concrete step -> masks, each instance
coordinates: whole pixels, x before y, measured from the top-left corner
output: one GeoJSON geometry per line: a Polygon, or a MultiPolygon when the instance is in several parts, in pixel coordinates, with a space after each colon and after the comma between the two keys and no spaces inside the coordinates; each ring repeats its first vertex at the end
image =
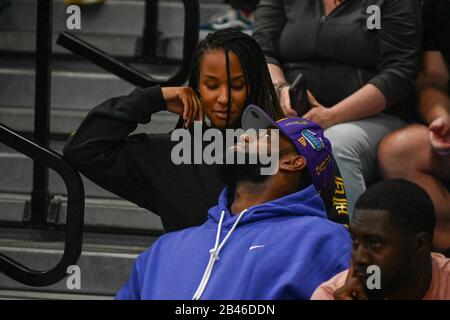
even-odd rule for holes
{"type": "MultiPolygon", "coordinates": [[[[85,201],[85,212],[84,227],[90,229],[108,229],[137,232],[158,234],[163,232],[161,220],[158,216],[127,201],[118,199],[107,199],[87,198],[85,201]]],[[[0,222],[21,223],[23,220],[25,211],[29,210],[30,206],[30,195],[9,193],[0,193],[0,222]]],[[[67,206],[67,198],[63,196],[58,196],[58,199],[61,203],[60,215],[55,222],[55,226],[61,227],[65,226],[67,206]]]]}
{"type": "MultiPolygon", "coordinates": [[[[73,110],[89,110],[95,105],[111,97],[127,94],[133,90],[134,86],[103,70],[89,62],[61,59],[52,62],[52,107],[73,110]]],[[[12,58],[2,57],[0,64],[0,106],[7,106],[34,107],[35,68],[33,59],[21,58],[12,58]]],[[[175,64],[131,64],[130,65],[145,73],[153,75],[160,79],[166,79],[177,72],[179,66],[175,64]]]]}
{"type": "MultiPolygon", "coordinates": [[[[101,50],[110,54],[116,57],[127,57],[125,58],[135,57],[139,54],[140,46],[140,37],[123,35],[111,35],[83,34],[82,39],[95,46],[101,50]]],[[[7,52],[11,52],[12,50],[16,53],[31,53],[35,52],[36,44],[36,35],[34,31],[18,31],[0,30],[0,51],[7,52]]],[[[72,53],[60,46],[56,44],[56,40],[59,34],[54,32],[53,36],[52,49],[54,54],[68,55],[72,55],[72,53]]],[[[158,56],[163,57],[165,56],[168,39],[161,39],[156,47],[159,48],[158,56]]],[[[174,41],[178,41],[177,37],[174,41]]]]}
{"type": "MultiPolygon", "coordinates": [[[[103,51],[115,57],[122,58],[133,58],[138,57],[141,51],[141,39],[133,36],[115,35],[82,34],[81,38],[91,44],[103,51]]],[[[5,52],[10,52],[13,47],[15,53],[31,53],[35,51],[35,33],[30,31],[8,31],[0,30],[0,51],[5,52]]],[[[162,37],[158,40],[156,53],[157,57],[172,60],[181,60],[183,53],[183,36],[174,36],[169,38],[162,37]]],[[[53,53],[63,55],[73,56],[71,52],[56,44],[56,40],[59,34],[58,32],[53,35],[53,53]]],[[[201,29],[199,38],[204,39],[209,32],[201,29]]],[[[245,31],[246,33],[251,34],[251,31],[245,31]]]]}
{"type": "MultiPolygon", "coordinates": [[[[9,193],[29,194],[32,189],[32,183],[33,161],[29,158],[9,148],[2,144],[0,144],[0,171],[2,174],[0,181],[0,192],[9,193]]],[[[83,176],[82,175],[86,197],[91,198],[100,198],[117,199],[118,197],[95,184],[83,176]]],[[[67,193],[65,185],[62,179],[53,170],[49,170],[49,185],[50,193],[57,195],[66,195],[67,193]]],[[[61,153],[65,141],[53,141],[50,146],[51,150],[61,153]]]]}
{"type": "MultiPolygon", "coordinates": [[[[68,30],[66,24],[66,6],[62,0],[58,0],[54,2],[53,22],[54,38],[53,52],[61,54],[71,54],[54,43],[58,34],[64,31],[70,31],[80,36],[85,40],[112,55],[122,57],[134,57],[140,53],[142,32],[144,25],[144,1],[118,1],[110,0],[100,6],[87,6],[81,8],[81,30],[68,30]]],[[[36,7],[35,0],[16,0],[0,16],[0,51],[29,52],[35,52],[36,7]]],[[[159,12],[158,29],[160,33],[160,38],[157,44],[157,56],[172,59],[180,59],[182,55],[182,44],[184,21],[184,10],[181,1],[164,1],[159,3],[159,12]]],[[[211,16],[228,7],[225,4],[209,3],[201,3],[200,10],[200,18],[202,24],[207,22],[211,16]]]]}
{"type": "MultiPolygon", "coordinates": [[[[108,34],[117,35],[141,36],[144,25],[144,20],[145,6],[144,1],[127,1],[109,0],[102,5],[98,6],[89,6],[81,7],[81,28],[80,33],[108,35],[108,34]]],[[[36,1],[32,0],[14,0],[8,8],[6,8],[0,17],[0,30],[17,31],[36,31],[36,1]]],[[[162,33],[162,37],[182,36],[184,20],[184,8],[181,1],[163,1],[159,3],[158,12],[158,28],[162,33]]],[[[56,32],[71,31],[67,29],[66,22],[68,15],[66,12],[66,6],[62,0],[54,0],[53,15],[53,30],[56,32]]],[[[202,3],[200,7],[200,22],[203,23],[207,22],[211,16],[228,7],[224,4],[212,3],[202,3]]]]}
{"type": "MultiPolygon", "coordinates": [[[[77,128],[88,111],[100,103],[114,96],[126,95],[134,89],[132,85],[110,74],[103,71],[98,67],[88,62],[59,59],[53,62],[51,98],[51,132],[59,134],[69,134],[77,128]]],[[[34,127],[34,110],[35,74],[33,61],[25,58],[5,58],[0,60],[0,108],[0,122],[22,132],[32,132],[34,127]]],[[[152,123],[148,125],[139,127],[139,132],[169,132],[174,126],[178,118],[177,116],[168,112],[161,112],[154,115],[152,123]]],[[[164,79],[175,73],[178,68],[178,65],[160,65],[130,64],[138,69],[159,78],[164,79]]]]}
{"type": "MultiPolygon", "coordinates": [[[[34,110],[30,107],[0,107],[0,123],[4,124],[20,132],[32,133],[34,129],[34,110]]],[[[53,134],[68,135],[76,130],[86,115],[88,111],[66,110],[52,108],[51,113],[50,132],[53,134]]],[[[178,118],[176,115],[168,112],[161,112],[152,116],[152,123],[145,125],[139,125],[135,132],[136,133],[144,132],[149,133],[165,133],[171,131],[174,127],[178,118]]]]}
{"type": "MultiPolygon", "coordinates": [[[[35,297],[39,297],[38,292],[44,292],[48,294],[52,294],[51,298],[56,298],[55,294],[62,294],[66,296],[74,294],[92,296],[101,296],[104,298],[113,297],[129,277],[132,266],[138,255],[151,245],[155,238],[148,238],[148,244],[144,246],[129,246],[107,245],[90,244],[85,242],[81,257],[77,263],[80,268],[81,274],[81,290],[71,290],[67,288],[67,278],[62,280],[56,284],[43,288],[34,288],[19,283],[0,273],[0,296],[6,292],[12,293],[11,291],[33,292],[36,293],[35,297]]],[[[58,241],[52,241],[42,242],[19,240],[12,238],[8,239],[0,239],[0,252],[25,265],[30,268],[37,270],[47,270],[54,267],[62,255],[64,244],[58,241]]]]}
{"type": "MultiPolygon", "coordinates": [[[[30,133],[34,131],[34,110],[30,107],[0,107],[0,123],[4,124],[17,131],[30,133]]],[[[54,134],[66,135],[76,130],[79,125],[84,118],[87,112],[85,111],[61,110],[52,107],[51,114],[50,131],[54,134]]]]}
{"type": "Polygon", "coordinates": [[[0,290],[0,300],[85,300],[112,300],[114,296],[90,295],[78,294],[56,293],[41,291],[14,290],[0,290]]]}
{"type": "MultiPolygon", "coordinates": [[[[32,182],[33,162],[29,158],[15,153],[11,154],[2,153],[0,156],[0,172],[2,172],[2,177],[0,180],[0,192],[7,193],[29,194],[32,189],[32,182]]],[[[83,180],[86,197],[116,199],[118,197],[91,182],[83,176],[83,180]]],[[[50,170],[49,175],[49,185],[50,193],[56,195],[66,195],[67,191],[64,183],[60,177],[54,171],[50,170]]]]}
{"type": "MultiPolygon", "coordinates": [[[[129,94],[135,87],[111,74],[99,71],[79,71],[78,65],[73,62],[67,62],[65,70],[55,69],[52,74],[52,95],[51,106],[55,108],[74,110],[89,110],[94,106],[111,97],[129,94]]],[[[2,89],[0,92],[0,106],[9,106],[34,107],[34,88],[35,84],[34,75],[34,68],[26,67],[22,67],[14,62],[10,67],[0,67],[0,86],[2,89]]],[[[174,72],[178,67],[171,66],[165,68],[174,72]]],[[[161,78],[167,78],[171,73],[165,73],[161,78]]],[[[159,73],[153,70],[152,74],[159,73]]]]}

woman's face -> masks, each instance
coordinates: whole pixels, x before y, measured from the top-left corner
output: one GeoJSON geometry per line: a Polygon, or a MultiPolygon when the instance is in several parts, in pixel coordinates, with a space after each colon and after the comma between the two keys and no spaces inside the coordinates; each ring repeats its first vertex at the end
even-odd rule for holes
{"type": "MultiPolygon", "coordinates": [[[[228,90],[227,72],[226,67],[225,51],[221,49],[205,52],[202,58],[199,73],[199,88],[203,111],[210,120],[212,126],[221,129],[227,128],[228,90]]],[[[231,82],[231,101],[230,118],[228,122],[228,128],[235,128],[242,113],[246,99],[246,83],[243,70],[239,60],[234,52],[229,51],[230,74],[231,82]]]]}

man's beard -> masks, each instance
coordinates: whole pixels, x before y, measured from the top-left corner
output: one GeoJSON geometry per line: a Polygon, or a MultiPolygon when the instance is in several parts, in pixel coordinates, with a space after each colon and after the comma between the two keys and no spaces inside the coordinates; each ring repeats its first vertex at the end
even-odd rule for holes
{"type": "Polygon", "coordinates": [[[223,158],[223,164],[219,165],[219,175],[226,185],[230,187],[235,187],[238,183],[245,182],[260,184],[267,180],[267,179],[270,176],[261,174],[261,169],[268,166],[261,164],[258,156],[256,163],[250,163],[250,156],[249,152],[240,151],[236,149],[228,149],[223,158]],[[232,153],[234,157],[233,159],[236,160],[239,153],[246,158],[243,164],[238,164],[234,161],[230,164],[226,164],[226,154],[232,153]]]}

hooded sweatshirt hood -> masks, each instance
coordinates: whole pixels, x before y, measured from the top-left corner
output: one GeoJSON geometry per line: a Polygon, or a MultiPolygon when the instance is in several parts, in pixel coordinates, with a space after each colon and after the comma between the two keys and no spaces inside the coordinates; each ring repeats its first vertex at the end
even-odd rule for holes
{"type": "Polygon", "coordinates": [[[269,202],[253,206],[235,215],[228,210],[230,197],[227,189],[223,190],[216,206],[209,210],[207,222],[201,226],[167,234],[163,236],[136,260],[130,279],[117,295],[117,299],[309,299],[315,288],[335,275],[349,267],[351,242],[348,232],[344,226],[328,220],[322,199],[314,187],[311,186],[297,192],[269,202]]]}
{"type": "MultiPolygon", "coordinates": [[[[306,216],[315,216],[326,220],[327,218],[323,201],[316,189],[312,185],[304,189],[269,202],[260,204],[247,208],[247,211],[238,224],[243,225],[249,223],[269,219],[279,218],[285,216],[293,217],[306,216]]],[[[221,193],[219,197],[218,204],[210,209],[208,213],[208,223],[213,224],[219,222],[222,211],[225,211],[223,227],[228,227],[232,225],[237,218],[239,214],[233,215],[228,208],[232,205],[228,202],[235,195],[231,195],[232,190],[225,188],[221,193]]]]}

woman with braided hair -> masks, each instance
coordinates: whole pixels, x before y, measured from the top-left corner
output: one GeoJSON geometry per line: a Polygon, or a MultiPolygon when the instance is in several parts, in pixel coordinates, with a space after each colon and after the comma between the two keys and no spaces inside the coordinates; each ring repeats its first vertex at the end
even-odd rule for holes
{"type": "Polygon", "coordinates": [[[172,162],[171,153],[177,142],[171,140],[171,134],[138,134],[130,135],[136,128],[138,123],[144,124],[150,122],[152,114],[164,110],[179,114],[180,118],[178,125],[193,130],[193,121],[208,118],[211,126],[221,130],[228,128],[241,128],[241,116],[245,107],[250,104],[261,106],[269,116],[276,120],[283,117],[261,48],[251,37],[237,30],[227,29],[210,34],[198,45],[193,57],[188,87],[163,87],[137,88],[128,95],[107,100],[90,111],[78,129],[70,138],[64,149],[64,155],[73,166],[95,183],[115,194],[155,213],[160,216],[165,230],[172,231],[201,224],[206,220],[208,209],[216,203],[217,197],[224,187],[224,183],[219,178],[216,165],[199,164],[193,165],[177,165],[172,162]]]}

